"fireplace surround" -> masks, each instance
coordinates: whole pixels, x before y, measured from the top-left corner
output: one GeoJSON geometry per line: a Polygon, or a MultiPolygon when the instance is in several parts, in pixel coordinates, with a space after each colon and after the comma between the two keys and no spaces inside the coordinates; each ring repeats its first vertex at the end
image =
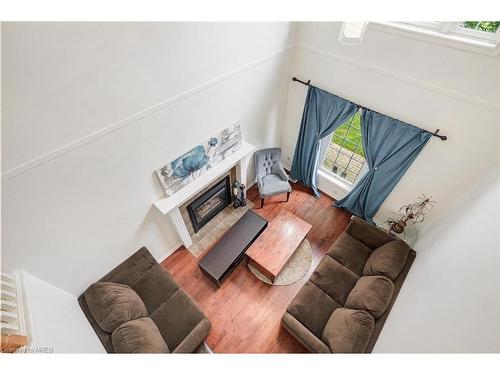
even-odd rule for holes
{"type": "Polygon", "coordinates": [[[187,209],[193,228],[196,233],[215,216],[231,203],[230,180],[230,176],[228,175],[188,205],[187,209]]]}
{"type": "MultiPolygon", "coordinates": [[[[188,250],[193,244],[191,235],[181,214],[180,207],[191,198],[222,176],[234,166],[236,170],[236,179],[249,188],[247,181],[247,167],[251,154],[255,151],[256,147],[243,139],[241,148],[233,154],[228,157],[200,176],[193,182],[188,184],[170,196],[165,196],[153,203],[159,212],[167,217],[179,236],[180,242],[177,246],[184,245],[188,250]]],[[[176,251],[177,247],[174,247],[170,252],[176,251]]]]}

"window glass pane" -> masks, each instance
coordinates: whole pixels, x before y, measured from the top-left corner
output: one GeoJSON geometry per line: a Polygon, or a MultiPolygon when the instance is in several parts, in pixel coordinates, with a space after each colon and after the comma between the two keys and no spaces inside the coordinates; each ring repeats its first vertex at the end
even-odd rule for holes
{"type": "Polygon", "coordinates": [[[365,162],[360,125],[360,115],[359,111],[354,117],[343,124],[334,132],[328,145],[322,165],[323,169],[333,173],[351,182],[355,181],[365,162]]]}
{"type": "Polygon", "coordinates": [[[460,27],[468,29],[481,31],[491,33],[495,33],[498,29],[500,26],[500,21],[464,21],[459,24],[460,27]]]}
{"type": "Polygon", "coordinates": [[[352,158],[349,164],[349,169],[351,169],[353,171],[360,171],[362,167],[363,164],[364,163],[359,161],[352,158]]]}
{"type": "Polygon", "coordinates": [[[351,124],[351,126],[355,128],[356,129],[361,129],[360,122],[360,117],[359,115],[355,115],[351,124]]]}
{"type": "MultiPolygon", "coordinates": [[[[345,123],[339,127],[334,133],[340,141],[341,140],[345,137],[345,136],[349,128],[349,123],[345,123]]],[[[336,142],[337,144],[341,144],[341,141],[340,143],[336,142]]]]}
{"type": "Polygon", "coordinates": [[[331,143],[336,144],[340,146],[342,144],[343,140],[343,138],[339,137],[335,131],[333,136],[331,143]]]}
{"type": "Polygon", "coordinates": [[[354,151],[354,158],[357,160],[364,162],[365,158],[364,150],[363,148],[362,141],[354,151]]]}
{"type": "Polygon", "coordinates": [[[345,173],[345,176],[341,176],[352,182],[355,181],[356,177],[358,174],[358,172],[355,172],[351,170],[347,170],[345,173]]]}
{"type": "Polygon", "coordinates": [[[344,158],[346,161],[347,164],[348,160],[352,158],[354,153],[354,152],[346,148],[344,143],[344,147],[342,147],[339,157],[340,158],[344,158]]]}

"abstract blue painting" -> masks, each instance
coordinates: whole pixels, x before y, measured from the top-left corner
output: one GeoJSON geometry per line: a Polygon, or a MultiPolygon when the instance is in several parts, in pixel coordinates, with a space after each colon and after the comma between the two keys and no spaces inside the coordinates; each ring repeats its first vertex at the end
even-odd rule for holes
{"type": "Polygon", "coordinates": [[[235,123],[217,134],[171,161],[156,170],[156,173],[167,195],[170,196],[183,187],[193,181],[205,172],[232,154],[240,148],[242,139],[241,135],[241,131],[239,123],[235,123]]]}

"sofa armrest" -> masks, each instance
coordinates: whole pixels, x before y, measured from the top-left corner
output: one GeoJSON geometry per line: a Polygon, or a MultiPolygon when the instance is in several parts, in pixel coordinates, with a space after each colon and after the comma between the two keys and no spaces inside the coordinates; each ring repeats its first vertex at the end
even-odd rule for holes
{"type": "Polygon", "coordinates": [[[197,347],[204,341],[208,334],[211,328],[211,324],[208,319],[204,318],[197,324],[194,328],[174,350],[172,353],[190,353],[194,352],[197,347]]]}
{"type": "Polygon", "coordinates": [[[383,231],[379,229],[375,226],[357,217],[353,216],[351,221],[349,225],[346,230],[347,233],[367,246],[372,249],[375,249],[389,242],[394,240],[395,238],[383,231]]]}
{"type": "Polygon", "coordinates": [[[294,317],[290,313],[286,312],[282,319],[282,324],[286,330],[302,344],[307,349],[311,352],[322,353],[332,353],[326,344],[325,344],[319,339],[301,323],[294,317]]]}

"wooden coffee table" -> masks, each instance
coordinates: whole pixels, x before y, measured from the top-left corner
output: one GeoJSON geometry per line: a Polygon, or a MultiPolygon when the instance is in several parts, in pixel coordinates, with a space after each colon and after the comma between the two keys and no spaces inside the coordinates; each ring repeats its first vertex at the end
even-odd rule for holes
{"type": "Polygon", "coordinates": [[[251,264],[266,276],[273,282],[280,272],[286,265],[311,228],[311,225],[288,211],[284,209],[269,223],[267,228],[246,251],[249,263],[251,264]]]}

